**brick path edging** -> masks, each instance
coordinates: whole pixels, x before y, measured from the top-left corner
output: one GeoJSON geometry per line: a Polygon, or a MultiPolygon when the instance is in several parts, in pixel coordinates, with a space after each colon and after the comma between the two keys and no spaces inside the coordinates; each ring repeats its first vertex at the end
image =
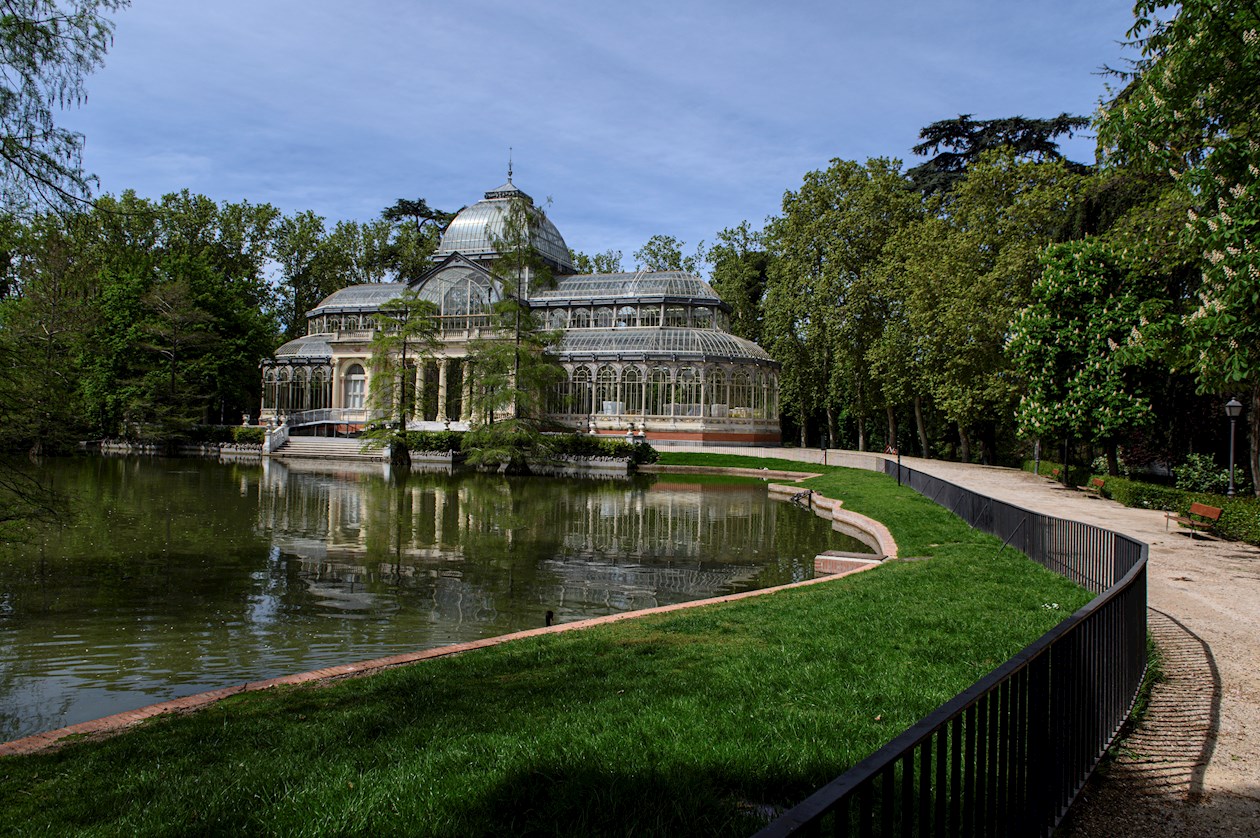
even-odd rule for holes
{"type": "Polygon", "coordinates": [[[382,670],[494,646],[531,637],[584,629],[628,619],[739,600],[822,583],[868,570],[879,565],[881,560],[874,559],[861,564],[851,559],[852,565],[833,574],[799,582],[700,600],[626,612],[541,628],[527,630],[474,641],[266,679],[195,694],[29,736],[0,744],[0,757],[29,754],[60,747],[68,737],[86,737],[99,738],[121,732],[150,718],[171,713],[187,712],[203,708],[230,696],[282,686],[368,675],[382,670]]]}

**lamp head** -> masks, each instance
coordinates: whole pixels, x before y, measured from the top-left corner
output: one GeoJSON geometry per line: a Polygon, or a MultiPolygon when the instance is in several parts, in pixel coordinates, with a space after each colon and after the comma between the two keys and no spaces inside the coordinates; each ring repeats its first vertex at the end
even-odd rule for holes
{"type": "Polygon", "coordinates": [[[1242,404],[1232,397],[1225,405],[1225,411],[1227,416],[1232,419],[1236,419],[1242,412],[1242,404]]]}

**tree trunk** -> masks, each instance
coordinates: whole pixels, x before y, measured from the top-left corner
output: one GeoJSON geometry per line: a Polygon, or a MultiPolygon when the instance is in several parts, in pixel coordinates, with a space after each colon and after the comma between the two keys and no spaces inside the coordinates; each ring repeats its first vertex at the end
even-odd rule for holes
{"type": "Polygon", "coordinates": [[[838,433],[836,423],[836,417],[834,409],[830,407],[827,410],[827,424],[828,434],[827,447],[838,447],[837,441],[838,437],[838,433]]]}
{"type": "Polygon", "coordinates": [[[804,407],[802,406],[800,410],[799,422],[800,426],[800,447],[803,449],[807,447],[807,420],[804,407]]]}
{"type": "Polygon", "coordinates": [[[969,435],[964,425],[960,422],[958,425],[958,431],[960,447],[960,460],[964,463],[970,463],[971,456],[971,443],[969,435]]]}
{"type": "Polygon", "coordinates": [[[917,431],[921,448],[921,455],[925,458],[929,458],[930,454],[924,418],[922,408],[922,397],[916,396],[914,400],[914,411],[917,431]]]}
{"type": "Polygon", "coordinates": [[[1113,440],[1107,440],[1104,444],[1108,471],[1108,475],[1114,477],[1119,477],[1118,444],[1113,440]]]}
{"type": "Polygon", "coordinates": [[[887,445],[893,449],[898,449],[897,429],[896,420],[894,409],[890,404],[886,408],[886,413],[888,426],[887,435],[887,445]]]}

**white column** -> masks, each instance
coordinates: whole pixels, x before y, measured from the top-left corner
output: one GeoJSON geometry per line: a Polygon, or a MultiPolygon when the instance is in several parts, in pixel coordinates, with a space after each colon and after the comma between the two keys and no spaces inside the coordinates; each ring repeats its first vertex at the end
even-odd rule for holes
{"type": "Polygon", "coordinates": [[[447,395],[447,384],[449,359],[445,358],[438,358],[438,396],[437,421],[444,422],[448,420],[446,405],[447,395]]]}

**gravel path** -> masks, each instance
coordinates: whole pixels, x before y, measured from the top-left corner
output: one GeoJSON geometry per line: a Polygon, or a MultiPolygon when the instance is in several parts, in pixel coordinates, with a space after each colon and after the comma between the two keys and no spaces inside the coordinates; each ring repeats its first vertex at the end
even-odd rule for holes
{"type": "Polygon", "coordinates": [[[1260,548],[1203,536],[1195,539],[1175,525],[1167,532],[1163,512],[1131,509],[1020,471],[905,458],[906,465],[1027,509],[1095,524],[1136,537],[1150,545],[1148,572],[1149,627],[1164,657],[1165,680],[1155,688],[1145,722],[1120,745],[1116,758],[1093,778],[1078,800],[1063,831],[1066,836],[1096,838],[1122,836],[1260,836],[1260,548]]]}

